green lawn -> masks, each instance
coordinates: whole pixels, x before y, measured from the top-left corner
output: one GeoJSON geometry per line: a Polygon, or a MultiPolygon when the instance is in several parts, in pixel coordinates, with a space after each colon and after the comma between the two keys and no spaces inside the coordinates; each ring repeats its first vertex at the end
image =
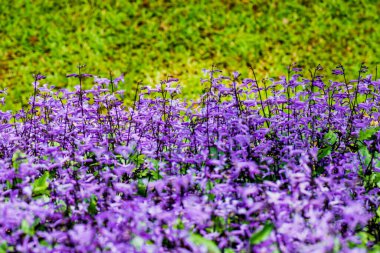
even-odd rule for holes
{"type": "MultiPolygon", "coordinates": [[[[257,69],[258,78],[275,77],[286,73],[286,66],[293,62],[297,62],[310,69],[320,63],[328,70],[341,62],[355,77],[361,62],[365,61],[370,69],[374,69],[380,56],[380,33],[378,12],[380,5],[380,1],[353,1],[333,0],[322,3],[318,1],[212,1],[195,1],[191,3],[187,1],[137,1],[133,3],[117,3],[109,4],[102,1],[23,1],[3,1],[0,6],[0,88],[9,87],[9,93],[6,108],[18,109],[32,93],[32,73],[39,72],[47,76],[47,83],[62,87],[75,85],[75,80],[66,80],[65,74],[75,71],[78,63],[87,64],[87,71],[102,76],[109,76],[110,69],[116,75],[127,71],[126,82],[122,88],[128,90],[136,81],[141,80],[148,84],[165,78],[168,74],[180,78],[185,87],[183,93],[190,98],[201,91],[199,80],[202,76],[201,68],[209,68],[214,63],[228,74],[237,69],[247,75],[248,71],[246,65],[249,61],[257,69]]],[[[90,87],[91,82],[85,84],[90,87]]]]}

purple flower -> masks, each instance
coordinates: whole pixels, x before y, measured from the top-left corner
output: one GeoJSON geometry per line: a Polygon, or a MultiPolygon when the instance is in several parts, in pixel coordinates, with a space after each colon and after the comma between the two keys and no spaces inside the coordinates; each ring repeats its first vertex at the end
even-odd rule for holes
{"type": "MultiPolygon", "coordinates": [[[[233,78],[213,75],[216,71],[206,71],[210,76],[204,94],[193,100],[187,100],[173,95],[182,92],[176,78],[170,78],[155,86],[139,87],[129,105],[117,92],[102,86],[112,84],[109,79],[94,76],[95,85],[86,91],[79,85],[72,91],[45,85],[37,88],[29,101],[31,105],[15,112],[0,111],[0,231],[1,245],[9,250],[23,251],[84,252],[92,251],[133,252],[243,251],[262,252],[333,252],[338,246],[341,251],[356,251],[356,245],[364,245],[361,238],[367,238],[366,247],[374,250],[376,227],[371,223],[379,217],[377,210],[380,204],[376,179],[379,168],[380,133],[378,127],[380,97],[378,84],[367,76],[357,84],[348,85],[338,80],[327,82],[319,74],[312,80],[293,75],[290,80],[282,76],[277,82],[255,84],[254,80],[242,77],[237,71],[232,73],[233,78]]],[[[83,78],[91,75],[68,74],[69,77],[83,78]]],[[[122,75],[112,81],[115,86],[124,79],[122,75]]]]}
{"type": "Polygon", "coordinates": [[[68,74],[65,76],[69,78],[70,77],[78,77],[79,75],[74,73],[72,74],[68,74]]]}
{"type": "Polygon", "coordinates": [[[296,68],[298,67],[291,69],[295,72],[302,72],[302,68],[296,68]]]}
{"type": "Polygon", "coordinates": [[[107,85],[107,87],[110,83],[110,80],[106,78],[102,78],[95,76],[94,77],[94,82],[100,85],[107,85]]]}
{"type": "Polygon", "coordinates": [[[72,77],[79,77],[77,78],[82,77],[91,77],[94,75],[88,74],[79,74],[81,75],[74,73],[70,74],[68,74],[65,76],[69,78],[72,77]]]}
{"type": "Polygon", "coordinates": [[[120,82],[124,82],[124,73],[123,73],[113,81],[116,85],[120,82]]]}
{"type": "Polygon", "coordinates": [[[78,224],[74,226],[73,230],[69,231],[68,233],[71,239],[76,245],[79,249],[89,249],[91,245],[94,249],[94,246],[92,242],[94,239],[95,234],[91,227],[88,225],[80,224],[78,224]]]}
{"type": "Polygon", "coordinates": [[[332,69],[332,74],[337,75],[343,75],[344,73],[342,69],[334,69],[333,71],[332,69]]]}
{"type": "Polygon", "coordinates": [[[42,74],[37,74],[32,76],[34,77],[36,81],[44,79],[46,79],[46,76],[40,75],[42,74]]]}
{"type": "Polygon", "coordinates": [[[240,76],[240,73],[236,71],[235,71],[232,73],[235,80],[236,79],[240,76]]]}

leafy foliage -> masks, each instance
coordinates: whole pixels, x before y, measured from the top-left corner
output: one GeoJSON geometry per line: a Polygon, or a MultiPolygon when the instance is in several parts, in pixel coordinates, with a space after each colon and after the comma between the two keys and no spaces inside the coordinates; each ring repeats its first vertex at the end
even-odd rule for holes
{"type": "Polygon", "coordinates": [[[273,225],[270,223],[266,223],[263,228],[259,231],[251,235],[250,240],[250,244],[255,245],[260,243],[266,240],[271,233],[273,229],[273,225]]]}
{"type": "Polygon", "coordinates": [[[32,191],[34,196],[45,195],[49,195],[49,189],[48,191],[49,184],[47,181],[47,180],[49,176],[49,172],[47,171],[45,171],[43,175],[40,178],[36,179],[32,185],[32,191]]]}

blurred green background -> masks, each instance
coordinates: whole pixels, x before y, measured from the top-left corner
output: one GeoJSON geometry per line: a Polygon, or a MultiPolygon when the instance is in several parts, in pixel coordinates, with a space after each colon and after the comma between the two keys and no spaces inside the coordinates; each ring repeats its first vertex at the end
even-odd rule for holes
{"type": "MultiPolygon", "coordinates": [[[[380,1],[345,1],[341,0],[319,1],[304,0],[272,1],[137,1],[130,2],[124,1],[16,1],[4,0],[0,5],[0,88],[9,87],[5,109],[18,109],[32,93],[32,73],[39,72],[47,76],[46,82],[57,87],[71,87],[76,84],[76,80],[67,80],[65,74],[75,72],[78,63],[87,64],[86,72],[108,78],[111,69],[115,76],[123,72],[127,73],[125,81],[121,88],[130,91],[137,81],[141,80],[146,84],[156,83],[170,75],[179,78],[184,87],[183,96],[192,98],[202,90],[198,79],[203,78],[202,68],[211,68],[213,62],[228,75],[236,69],[246,75],[250,75],[245,64],[250,63],[257,69],[258,78],[275,77],[286,74],[286,66],[295,61],[308,69],[320,64],[329,70],[341,62],[350,72],[354,78],[361,62],[365,61],[370,70],[374,70],[380,55],[380,34],[379,19],[380,1]]],[[[91,81],[86,81],[86,86],[91,87],[91,81]]]]}

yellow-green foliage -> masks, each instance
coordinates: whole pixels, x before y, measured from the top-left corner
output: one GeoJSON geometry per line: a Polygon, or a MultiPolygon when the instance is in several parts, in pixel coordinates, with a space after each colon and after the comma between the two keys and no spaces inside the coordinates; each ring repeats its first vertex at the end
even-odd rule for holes
{"type": "Polygon", "coordinates": [[[286,73],[286,66],[293,62],[312,68],[321,63],[327,70],[342,62],[350,73],[359,68],[361,62],[365,61],[370,68],[374,68],[380,55],[380,50],[377,44],[380,39],[378,10],[380,6],[380,1],[347,1],[343,0],[319,1],[266,1],[135,1],[131,4],[126,1],[39,1],[2,1],[0,8],[0,88],[10,87],[6,108],[18,108],[32,93],[32,78],[31,73],[40,72],[47,76],[46,81],[59,87],[74,86],[75,82],[64,78],[65,74],[76,71],[75,67],[78,63],[87,64],[87,72],[108,77],[111,69],[116,76],[122,72],[127,72],[125,85],[120,88],[129,90],[132,84],[141,79],[146,83],[158,82],[169,74],[179,78],[185,86],[184,95],[190,97],[201,92],[200,81],[202,68],[210,68],[213,63],[228,73],[237,70],[247,74],[246,64],[250,62],[257,70],[258,78],[275,77],[286,73]]]}

